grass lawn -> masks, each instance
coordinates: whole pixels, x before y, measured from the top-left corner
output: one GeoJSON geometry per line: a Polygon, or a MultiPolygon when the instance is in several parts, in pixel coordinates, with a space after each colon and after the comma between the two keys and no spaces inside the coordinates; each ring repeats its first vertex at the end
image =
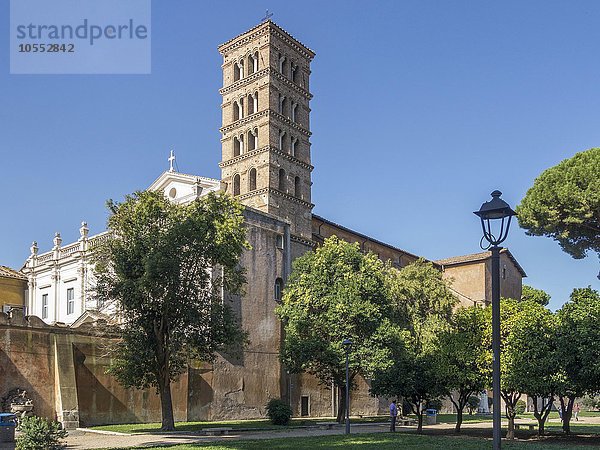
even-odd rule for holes
{"type": "MultiPolygon", "coordinates": [[[[423,436],[401,433],[377,433],[356,435],[347,437],[342,435],[302,438],[286,438],[246,441],[235,441],[216,444],[180,445],[168,447],[175,450],[196,450],[200,449],[219,450],[310,449],[332,449],[336,448],[345,449],[377,450],[394,449],[461,450],[478,450],[491,448],[491,441],[477,438],[464,438],[441,436],[423,436]]],[[[591,445],[574,445],[570,443],[550,442],[537,442],[533,443],[525,442],[503,442],[502,447],[506,449],[521,450],[591,450],[591,445]]]]}
{"type": "MultiPolygon", "coordinates": [[[[256,429],[275,430],[297,427],[314,425],[318,422],[324,422],[335,421],[335,418],[293,418],[288,426],[282,426],[274,425],[267,419],[236,420],[216,421],[178,422],[175,425],[177,431],[197,432],[204,428],[219,427],[230,427],[234,429],[256,429]]],[[[160,431],[161,423],[147,423],[145,424],[129,424],[107,425],[91,427],[93,429],[129,433],[150,433],[160,431]]],[[[352,418],[350,423],[374,423],[385,422],[389,420],[387,416],[373,416],[375,417],[352,418]]]]}

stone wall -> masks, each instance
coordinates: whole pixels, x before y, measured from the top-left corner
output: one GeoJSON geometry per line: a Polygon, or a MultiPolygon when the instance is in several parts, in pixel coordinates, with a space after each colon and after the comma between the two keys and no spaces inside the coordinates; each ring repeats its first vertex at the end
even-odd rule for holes
{"type": "MultiPolygon", "coordinates": [[[[102,327],[85,324],[78,328],[72,328],[47,325],[35,316],[23,317],[18,310],[9,315],[0,313],[0,396],[4,397],[13,388],[23,388],[34,402],[34,414],[61,421],[67,428],[112,423],[124,423],[161,421],[160,400],[153,389],[141,390],[123,388],[114,378],[105,372],[111,361],[105,354],[112,341],[102,327]]],[[[187,420],[187,373],[173,386],[173,400],[176,420],[187,420]]]]}

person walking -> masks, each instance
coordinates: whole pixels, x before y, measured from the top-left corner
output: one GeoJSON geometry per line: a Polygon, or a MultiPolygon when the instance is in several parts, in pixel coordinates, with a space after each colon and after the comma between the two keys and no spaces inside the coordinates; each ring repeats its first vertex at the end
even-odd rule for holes
{"type": "Polygon", "coordinates": [[[580,404],[576,402],[573,408],[574,416],[576,421],[578,421],[578,415],[580,411],[580,404]]]}
{"type": "Polygon", "coordinates": [[[557,410],[558,410],[559,417],[561,422],[563,421],[563,415],[562,404],[559,403],[557,410]]]}
{"type": "Polygon", "coordinates": [[[389,408],[390,410],[391,421],[390,428],[390,432],[395,432],[396,421],[397,417],[398,411],[396,404],[396,400],[392,400],[392,401],[389,408]]]}

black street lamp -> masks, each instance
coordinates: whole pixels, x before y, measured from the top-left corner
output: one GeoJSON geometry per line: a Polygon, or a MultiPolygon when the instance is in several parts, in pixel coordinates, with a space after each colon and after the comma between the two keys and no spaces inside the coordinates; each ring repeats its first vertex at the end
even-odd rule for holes
{"type": "Polygon", "coordinates": [[[349,354],[352,343],[349,339],[345,339],[342,343],[345,351],[346,361],[346,367],[345,365],[346,373],[346,407],[345,430],[345,434],[350,434],[350,420],[349,416],[350,404],[350,397],[349,374],[349,354]]]}
{"type": "Polygon", "coordinates": [[[496,190],[491,193],[492,200],[485,202],[475,214],[480,217],[483,233],[480,244],[483,250],[491,249],[492,279],[492,339],[493,361],[493,450],[500,450],[501,444],[501,416],[500,393],[500,253],[501,247],[499,246],[507,237],[512,217],[516,214],[504,200],[500,199],[501,191],[496,190]],[[483,240],[488,241],[488,245],[483,245],[483,240]]]}

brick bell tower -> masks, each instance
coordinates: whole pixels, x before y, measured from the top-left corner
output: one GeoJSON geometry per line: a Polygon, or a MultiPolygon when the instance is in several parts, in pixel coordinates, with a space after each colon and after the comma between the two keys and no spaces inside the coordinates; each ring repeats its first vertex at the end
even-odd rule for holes
{"type": "Polygon", "coordinates": [[[312,241],[311,226],[311,192],[310,117],[309,101],[312,97],[309,90],[310,64],[315,54],[272,21],[268,20],[218,47],[223,58],[222,118],[222,145],[221,178],[225,185],[227,192],[233,195],[243,204],[273,215],[290,222],[292,237],[307,242],[312,241]]]}

